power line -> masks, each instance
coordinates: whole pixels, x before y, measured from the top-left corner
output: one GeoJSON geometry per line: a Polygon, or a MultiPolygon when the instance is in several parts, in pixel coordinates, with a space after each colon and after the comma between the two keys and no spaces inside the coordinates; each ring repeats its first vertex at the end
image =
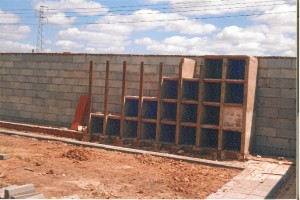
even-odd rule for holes
{"type": "MultiPolygon", "coordinates": [[[[234,7],[233,8],[232,5],[243,4],[245,3],[238,3],[234,4],[225,4],[221,6],[228,5],[230,5],[231,7],[220,7],[208,9],[209,8],[198,10],[199,9],[193,10],[186,10],[188,9],[181,10],[174,12],[159,12],[162,13],[181,13],[192,12],[203,11],[220,10],[224,10],[240,8],[262,7],[269,6],[283,5],[286,3],[269,4],[265,4],[246,6],[234,7]]],[[[153,14],[157,14],[155,13],[149,12],[151,13],[142,13],[126,14],[122,13],[115,15],[108,15],[111,16],[116,16],[120,15],[123,16],[134,15],[153,14]]],[[[80,18],[85,17],[105,16],[107,15],[105,14],[100,14],[98,15],[83,15],[75,16],[80,18]]],[[[12,18],[14,17],[8,16],[4,16],[0,18],[12,18]]],[[[25,18],[34,18],[37,16],[35,16],[29,15],[31,16],[29,17],[29,16],[25,18]]],[[[72,15],[67,15],[63,17],[75,17],[72,15]]],[[[90,11],[92,12],[82,12],[85,13],[91,13],[95,11],[90,11]]],[[[124,10],[127,11],[137,11],[135,10],[124,10]]],[[[180,7],[183,8],[191,8],[191,7],[180,7]]],[[[75,13],[73,12],[63,12],[66,13],[75,13]]],[[[164,9],[170,9],[168,8],[161,8],[164,9]]],[[[50,13],[47,15],[50,16],[51,16],[50,13]]],[[[123,10],[117,10],[120,11],[125,11],[123,10]]],[[[116,11],[110,11],[113,12],[118,12],[116,11]]],[[[0,13],[0,17],[1,15],[3,13],[0,13]]],[[[269,1],[264,1],[267,2],[271,2],[269,1]]],[[[210,5],[213,6],[217,6],[215,5],[210,5]]],[[[200,7],[204,7],[202,6],[197,6],[200,7]]],[[[55,14],[56,13],[51,13],[51,14],[55,14]]]]}
{"type": "MultiPolygon", "coordinates": [[[[115,24],[129,24],[144,23],[163,22],[181,21],[192,20],[197,20],[216,19],[242,17],[256,16],[269,15],[278,14],[291,13],[295,13],[298,11],[294,11],[292,10],[290,11],[275,12],[269,13],[255,13],[249,14],[231,15],[214,16],[202,17],[194,17],[188,18],[172,19],[154,20],[149,20],[151,21],[146,20],[136,21],[126,21],[108,22],[90,22],[74,23],[71,25],[96,25],[115,24]]],[[[19,24],[9,24],[10,26],[21,25],[19,24]]],[[[25,24],[28,25],[38,25],[36,24],[25,24]]],[[[59,24],[62,25],[70,25],[68,24],[59,24]]],[[[5,25],[9,25],[7,24],[5,24],[5,25]]]]}
{"type": "MultiPolygon", "coordinates": [[[[168,9],[176,9],[200,7],[208,7],[229,5],[230,6],[239,4],[241,5],[245,4],[246,5],[250,3],[251,5],[254,3],[266,3],[268,2],[273,3],[276,1],[280,2],[283,4],[287,4],[289,3],[282,1],[284,0],[270,0],[268,1],[263,1],[243,2],[234,3],[220,4],[201,5],[190,4],[190,2],[180,3],[176,3],[170,5],[184,4],[189,4],[189,6],[181,7],[165,7],[157,8],[159,11],[159,9],[163,10],[168,9]]],[[[53,10],[51,11],[74,10],[89,10],[85,12],[79,12],[82,13],[86,13],[101,12],[103,11],[98,9],[100,8],[87,8],[77,7],[79,8],[60,9],[50,8],[46,9],[49,11],[53,10]]],[[[106,11],[106,13],[121,12],[135,11],[138,9],[132,9],[128,10],[121,9],[119,10],[112,10],[106,11]]],[[[112,8],[118,8],[137,7],[141,7],[136,5],[137,6],[123,6],[109,7],[112,8]]],[[[30,14],[30,11],[29,13],[23,12],[19,12],[17,13],[13,13],[16,14],[23,15],[30,14]]],[[[64,11],[64,13],[78,13],[75,11],[64,11]]],[[[220,1],[224,1],[228,2],[228,0],[218,0],[220,1]]],[[[214,1],[206,1],[206,3],[209,2],[216,2],[214,1]]],[[[30,9],[19,9],[22,10],[32,10],[30,9]]],[[[162,5],[169,5],[171,4],[159,4],[162,5]]],[[[5,15],[7,13],[0,13],[1,16],[1,14],[5,15]]],[[[201,3],[202,4],[202,2],[194,2],[200,4],[201,3]]],[[[145,6],[146,4],[145,5],[141,5],[141,6],[145,6]]],[[[9,10],[11,9],[7,9],[5,10],[9,10]]],[[[261,5],[256,5],[259,6],[261,5]]]]}

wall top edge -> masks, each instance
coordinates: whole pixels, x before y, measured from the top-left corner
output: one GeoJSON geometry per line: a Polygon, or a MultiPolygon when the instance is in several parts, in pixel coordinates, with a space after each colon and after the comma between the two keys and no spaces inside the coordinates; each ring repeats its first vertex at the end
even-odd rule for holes
{"type": "Polygon", "coordinates": [[[179,55],[157,54],[101,54],[81,53],[71,53],[67,52],[69,53],[0,53],[0,55],[57,55],[72,56],[76,55],[83,56],[130,56],[149,57],[193,57],[193,58],[197,57],[201,58],[202,57],[245,57],[254,57],[262,59],[263,58],[272,58],[283,59],[281,58],[290,59],[294,59],[297,57],[287,56],[263,56],[243,55],[216,55],[218,54],[212,55],[179,55]]]}

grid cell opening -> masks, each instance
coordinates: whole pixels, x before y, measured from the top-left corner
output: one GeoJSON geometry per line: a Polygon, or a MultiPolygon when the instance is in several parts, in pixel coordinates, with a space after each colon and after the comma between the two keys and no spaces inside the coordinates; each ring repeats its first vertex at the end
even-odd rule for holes
{"type": "Polygon", "coordinates": [[[156,123],[150,123],[142,122],[141,127],[142,134],[140,135],[142,135],[142,139],[147,140],[155,140],[156,136],[156,123]]]}
{"type": "Polygon", "coordinates": [[[203,100],[203,101],[208,102],[220,102],[221,90],[221,83],[204,83],[203,100]]]}
{"type": "Polygon", "coordinates": [[[200,147],[214,148],[217,149],[218,147],[218,130],[212,129],[201,129],[200,143],[200,147]]]}
{"type": "Polygon", "coordinates": [[[120,134],[120,120],[118,119],[112,119],[108,118],[107,121],[107,135],[110,136],[119,136],[120,134]]]}
{"type": "Polygon", "coordinates": [[[194,127],[188,127],[182,126],[180,127],[179,144],[182,145],[195,145],[196,143],[196,128],[194,127]]]}
{"type": "Polygon", "coordinates": [[[219,79],[223,78],[222,77],[222,69],[223,59],[206,59],[205,61],[204,74],[204,78],[219,79]]]}
{"type": "Polygon", "coordinates": [[[187,81],[183,80],[182,87],[182,99],[185,100],[192,100],[197,101],[198,99],[198,89],[199,83],[197,82],[187,81]]]}
{"type": "Polygon", "coordinates": [[[235,84],[227,83],[225,87],[225,103],[230,103],[241,104],[243,103],[244,93],[244,85],[242,84],[235,84]]]}
{"type": "Polygon", "coordinates": [[[174,125],[169,125],[161,124],[160,129],[160,137],[159,139],[160,143],[164,143],[175,144],[175,136],[176,126],[174,125]]]}
{"type": "Polygon", "coordinates": [[[241,141],[241,133],[239,132],[228,131],[224,131],[223,134],[223,140],[222,142],[223,146],[223,150],[227,150],[240,151],[241,141]]]}
{"type": "Polygon", "coordinates": [[[157,117],[157,102],[155,101],[145,101],[143,102],[142,111],[142,118],[147,119],[156,119],[157,117]]]}
{"type": "Polygon", "coordinates": [[[181,104],[181,122],[192,122],[196,123],[197,121],[197,110],[198,106],[194,104],[181,104]]]}
{"type": "Polygon", "coordinates": [[[136,117],[138,116],[138,112],[139,100],[133,99],[126,99],[125,106],[125,116],[128,117],[136,117]]]}
{"type": "Polygon", "coordinates": [[[175,103],[163,102],[161,108],[161,119],[167,121],[174,121],[176,120],[176,116],[177,104],[175,103]]]}
{"type": "Polygon", "coordinates": [[[103,133],[103,118],[95,117],[92,116],[91,118],[91,122],[90,133],[95,135],[99,135],[103,133]]]}
{"type": "Polygon", "coordinates": [[[176,80],[164,80],[162,86],[162,98],[165,99],[177,99],[178,87],[178,81],[176,80]]]}
{"type": "Polygon", "coordinates": [[[124,123],[124,136],[125,138],[129,138],[133,139],[137,138],[137,127],[138,123],[135,121],[131,121],[125,120],[124,123]]]}
{"type": "Polygon", "coordinates": [[[219,125],[219,121],[220,107],[218,106],[203,106],[202,109],[201,124],[218,125],[219,125]]]}
{"type": "Polygon", "coordinates": [[[245,72],[245,67],[246,63],[245,60],[241,59],[229,59],[228,62],[227,70],[226,79],[233,79],[240,80],[244,80],[245,72]]]}

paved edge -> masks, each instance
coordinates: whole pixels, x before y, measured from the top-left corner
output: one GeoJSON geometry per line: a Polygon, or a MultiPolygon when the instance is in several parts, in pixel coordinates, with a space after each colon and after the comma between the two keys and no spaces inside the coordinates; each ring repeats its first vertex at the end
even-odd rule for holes
{"type": "Polygon", "coordinates": [[[223,163],[219,161],[215,161],[198,158],[194,158],[185,156],[181,156],[172,154],[149,151],[133,149],[124,147],[119,147],[110,145],[102,144],[97,144],[89,142],[78,141],[73,139],[65,138],[61,138],[49,136],[36,135],[34,134],[26,133],[19,131],[14,131],[0,130],[0,134],[12,135],[16,135],[26,137],[33,138],[41,140],[46,140],[64,142],[69,144],[78,145],[86,147],[90,147],[109,150],[114,151],[118,151],[127,153],[138,154],[150,154],[150,155],[162,157],[167,158],[189,162],[199,163],[201,164],[220,167],[231,168],[243,170],[245,169],[245,167],[227,163],[223,163]]]}
{"type": "Polygon", "coordinates": [[[277,193],[279,189],[283,187],[287,182],[291,176],[292,174],[292,166],[293,168],[292,164],[287,171],[272,189],[266,197],[268,199],[274,198],[274,197],[277,193]]]}

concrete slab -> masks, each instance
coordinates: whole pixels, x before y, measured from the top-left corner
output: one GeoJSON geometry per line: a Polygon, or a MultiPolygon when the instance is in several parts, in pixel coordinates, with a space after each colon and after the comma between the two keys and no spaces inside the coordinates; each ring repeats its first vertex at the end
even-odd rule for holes
{"type": "Polygon", "coordinates": [[[224,199],[228,198],[233,199],[237,198],[240,199],[261,199],[272,198],[276,193],[280,187],[284,184],[291,173],[289,172],[293,165],[281,165],[278,163],[264,162],[248,161],[248,166],[245,170],[235,177],[228,183],[216,192],[208,196],[207,199],[224,199]]]}
{"type": "Polygon", "coordinates": [[[4,193],[5,189],[7,189],[12,188],[18,185],[10,185],[12,186],[5,187],[1,189],[0,190],[0,199],[4,199],[4,195],[5,191],[4,193]]]}
{"type": "Polygon", "coordinates": [[[32,193],[25,194],[19,195],[15,195],[10,198],[13,199],[29,199],[27,198],[36,199],[31,197],[35,197],[43,194],[39,193],[40,192],[34,192],[32,193]]]}
{"type": "Polygon", "coordinates": [[[6,160],[10,158],[11,157],[10,154],[0,154],[0,160],[6,160]]]}
{"type": "Polygon", "coordinates": [[[26,185],[10,187],[11,188],[6,188],[4,192],[4,198],[7,199],[11,198],[13,196],[21,195],[29,193],[34,193],[35,191],[35,186],[32,184],[26,184],[26,185]]]}

